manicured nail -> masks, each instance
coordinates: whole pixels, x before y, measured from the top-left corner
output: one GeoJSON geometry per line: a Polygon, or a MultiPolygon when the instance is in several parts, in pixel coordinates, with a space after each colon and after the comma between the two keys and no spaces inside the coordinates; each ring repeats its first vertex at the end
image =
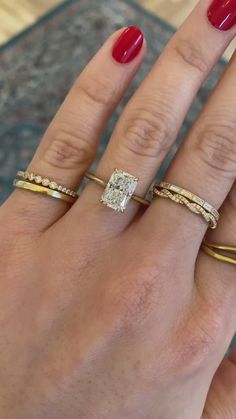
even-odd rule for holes
{"type": "Polygon", "coordinates": [[[138,28],[134,26],[130,26],[123,31],[115,43],[112,51],[112,55],[114,59],[118,62],[123,64],[128,63],[134,59],[139,53],[142,47],[143,41],[143,36],[142,32],[138,28]]]}
{"type": "Polygon", "coordinates": [[[211,24],[218,29],[224,31],[226,31],[233,27],[236,23],[236,0],[214,0],[208,10],[208,18],[211,24]]]}

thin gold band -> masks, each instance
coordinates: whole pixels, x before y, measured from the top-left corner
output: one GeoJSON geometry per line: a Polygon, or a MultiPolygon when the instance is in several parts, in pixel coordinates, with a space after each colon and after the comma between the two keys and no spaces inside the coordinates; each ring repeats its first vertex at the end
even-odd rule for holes
{"type": "Polygon", "coordinates": [[[220,215],[216,208],[215,208],[210,204],[200,197],[193,193],[187,190],[176,185],[165,182],[161,182],[156,184],[155,187],[157,188],[161,188],[166,189],[172,192],[179,194],[183,196],[192,202],[193,202],[199,205],[205,210],[209,213],[213,215],[217,222],[219,220],[220,216],[220,215]]]}
{"type": "Polygon", "coordinates": [[[215,259],[222,262],[233,265],[236,265],[236,247],[223,245],[219,244],[212,244],[205,241],[204,241],[201,247],[204,252],[215,259]],[[235,254],[235,258],[233,257],[222,254],[221,254],[220,250],[221,251],[227,252],[231,254],[235,254]]]}
{"type": "MultiPolygon", "coordinates": [[[[93,181],[101,186],[105,188],[107,186],[107,182],[98,177],[92,173],[88,172],[86,172],[85,175],[86,178],[92,181],[93,181]]],[[[150,205],[150,201],[147,200],[134,194],[132,195],[132,199],[139,203],[143,205],[148,206],[150,205]]]]}
{"type": "Polygon", "coordinates": [[[170,190],[164,189],[159,190],[157,186],[155,186],[153,190],[153,196],[161,197],[162,198],[169,199],[172,201],[181,205],[185,205],[189,210],[195,214],[202,216],[204,219],[209,225],[210,229],[215,229],[217,226],[217,221],[215,217],[210,213],[205,210],[202,206],[194,202],[192,202],[184,196],[180,194],[170,192],[170,190]]]}
{"type": "Polygon", "coordinates": [[[13,184],[16,187],[22,189],[28,190],[33,192],[40,193],[47,195],[54,198],[60,199],[64,201],[72,204],[76,202],[77,198],[70,196],[58,191],[50,189],[46,187],[28,182],[22,180],[16,179],[14,179],[13,184]]]}
{"type": "Polygon", "coordinates": [[[22,178],[26,181],[29,181],[35,184],[39,184],[50,189],[55,190],[64,194],[71,196],[75,198],[78,198],[78,193],[64,186],[57,184],[56,182],[37,174],[31,172],[25,171],[18,171],[16,175],[22,178]]]}
{"type": "Polygon", "coordinates": [[[204,239],[204,244],[209,247],[211,247],[211,248],[220,250],[235,254],[236,254],[236,246],[223,245],[223,244],[216,243],[212,243],[205,240],[204,239]]]}

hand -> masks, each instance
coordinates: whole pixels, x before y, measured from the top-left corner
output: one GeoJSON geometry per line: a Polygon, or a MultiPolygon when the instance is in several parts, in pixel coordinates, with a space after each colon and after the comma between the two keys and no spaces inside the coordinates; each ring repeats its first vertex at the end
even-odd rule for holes
{"type": "MultiPolygon", "coordinates": [[[[221,362],[235,332],[236,316],[236,279],[234,267],[217,261],[199,250],[208,225],[200,216],[169,200],[155,199],[147,210],[131,199],[124,214],[116,213],[99,202],[102,188],[90,181],[73,207],[62,201],[17,188],[0,209],[1,242],[0,247],[2,276],[0,294],[0,417],[6,419],[167,419],[236,418],[236,355],[221,362]]],[[[147,77],[129,102],[118,123],[96,171],[100,178],[108,180],[116,166],[140,179],[135,193],[143,197],[175,139],[187,111],[197,91],[211,69],[236,33],[231,14],[227,29],[219,25],[219,17],[224,11],[217,0],[217,23],[211,6],[210,20],[222,30],[213,27],[206,18],[210,1],[202,0],[168,45],[147,77]]],[[[76,190],[94,158],[105,125],[138,69],[145,55],[146,44],[139,30],[133,27],[113,34],[81,74],[45,134],[28,170],[76,190]]],[[[235,115],[236,103],[235,86],[236,57],[233,57],[226,71],[170,167],[166,179],[201,196],[220,210],[221,216],[217,229],[208,237],[213,241],[235,245],[236,227],[236,124],[235,115]]]]}

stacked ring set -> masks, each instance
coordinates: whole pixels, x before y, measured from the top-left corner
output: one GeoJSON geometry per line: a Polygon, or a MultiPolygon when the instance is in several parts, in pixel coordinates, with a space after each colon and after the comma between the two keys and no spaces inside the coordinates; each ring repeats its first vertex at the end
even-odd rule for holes
{"type": "MultiPolygon", "coordinates": [[[[115,169],[108,182],[91,173],[86,173],[85,177],[103,187],[103,192],[99,201],[117,212],[123,213],[131,199],[143,205],[147,206],[151,205],[151,201],[139,196],[134,193],[138,184],[139,179],[132,175],[119,169],[115,169]]],[[[202,217],[208,224],[210,229],[216,229],[220,216],[219,212],[210,204],[200,197],[189,191],[173,184],[165,182],[155,183],[151,193],[154,199],[158,197],[171,200],[176,203],[184,206],[192,212],[202,217]]],[[[78,198],[78,193],[64,186],[60,185],[56,182],[40,175],[25,171],[18,171],[16,175],[22,179],[15,179],[13,185],[17,188],[28,190],[37,193],[45,194],[51,197],[63,200],[71,204],[75,203],[78,198]]],[[[207,254],[221,261],[236,265],[236,249],[235,247],[218,244],[211,244],[204,241],[202,247],[207,254]]]]}

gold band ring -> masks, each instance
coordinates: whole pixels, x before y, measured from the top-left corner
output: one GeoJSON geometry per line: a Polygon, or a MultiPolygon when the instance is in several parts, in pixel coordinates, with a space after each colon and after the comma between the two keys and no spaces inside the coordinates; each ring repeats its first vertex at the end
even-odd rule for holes
{"type": "Polygon", "coordinates": [[[219,220],[220,216],[219,212],[210,204],[200,197],[189,191],[183,188],[176,186],[176,185],[165,182],[161,182],[155,185],[158,187],[169,190],[175,193],[179,194],[183,196],[192,202],[193,202],[199,205],[205,209],[205,210],[213,215],[217,221],[219,220]]]}
{"type": "Polygon", "coordinates": [[[14,179],[13,184],[16,188],[32,191],[33,192],[45,194],[54,198],[60,199],[71,204],[75,203],[77,199],[77,198],[70,196],[56,190],[48,189],[50,188],[46,187],[28,182],[24,181],[25,180],[14,179]]]}
{"type": "Polygon", "coordinates": [[[236,265],[236,248],[235,246],[231,246],[215,243],[210,243],[205,240],[204,240],[201,248],[205,253],[218,260],[222,262],[234,265],[236,265]]]}
{"type": "Polygon", "coordinates": [[[191,192],[172,184],[165,182],[157,183],[153,187],[152,195],[155,196],[164,198],[169,199],[176,203],[186,206],[190,211],[203,217],[204,219],[209,225],[211,229],[215,229],[220,216],[217,210],[213,206],[209,204],[201,198],[191,192]]]}
{"type": "MultiPolygon", "coordinates": [[[[85,175],[86,178],[92,181],[93,181],[104,188],[106,188],[109,182],[107,182],[103,180],[94,174],[89,172],[86,172],[85,175]]],[[[137,195],[133,194],[132,193],[131,199],[132,199],[139,203],[143,205],[148,206],[150,205],[150,201],[137,195]]],[[[122,174],[129,175],[124,172],[120,171],[117,168],[114,173],[118,172],[122,174]]]]}
{"type": "Polygon", "coordinates": [[[56,182],[49,179],[33,173],[32,172],[24,171],[18,171],[16,175],[22,178],[26,181],[28,180],[34,184],[40,184],[43,186],[53,190],[58,190],[56,191],[61,192],[64,194],[71,196],[75,198],[78,198],[78,194],[74,191],[64,186],[57,184],[56,182]]]}

